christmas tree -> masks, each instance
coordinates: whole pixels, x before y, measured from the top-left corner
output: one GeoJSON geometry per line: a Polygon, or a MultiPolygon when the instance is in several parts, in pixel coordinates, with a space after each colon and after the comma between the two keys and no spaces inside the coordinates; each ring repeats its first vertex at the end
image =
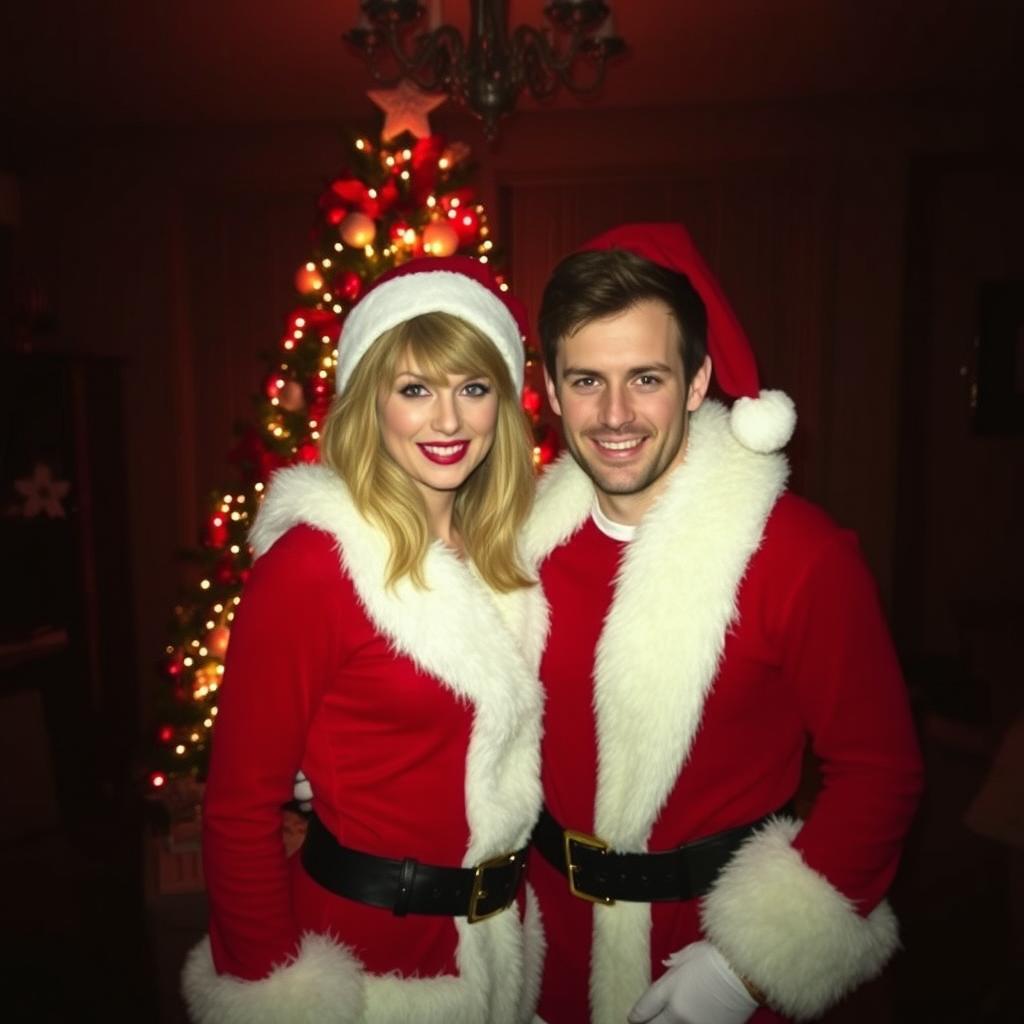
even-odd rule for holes
{"type": "MultiPolygon", "coordinates": [[[[239,471],[240,483],[213,495],[200,548],[190,554],[201,581],[176,607],[174,633],[164,652],[165,684],[159,694],[157,737],[149,782],[158,791],[172,779],[204,777],[217,711],[217,698],[233,617],[251,562],[246,538],[267,481],[278,467],[317,460],[319,432],[333,396],[337,345],[345,315],[376,276],[414,256],[464,254],[491,263],[498,257],[485,212],[472,187],[469,147],[427,132],[416,138],[406,120],[394,125],[391,111],[381,140],[354,138],[348,166],[320,195],[313,253],[294,275],[298,298],[268,365],[255,422],[244,429],[230,457],[239,471]]],[[[535,464],[542,465],[552,458],[556,444],[554,432],[539,423],[541,400],[537,389],[528,382],[522,402],[535,427],[535,464]]],[[[528,379],[533,362],[528,351],[528,379]]]]}

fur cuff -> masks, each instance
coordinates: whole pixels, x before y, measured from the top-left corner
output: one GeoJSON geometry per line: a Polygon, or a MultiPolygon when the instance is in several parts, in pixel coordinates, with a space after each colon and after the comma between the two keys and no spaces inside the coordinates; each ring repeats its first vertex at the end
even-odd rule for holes
{"type": "Polygon", "coordinates": [[[323,935],[308,933],[303,936],[298,955],[293,959],[274,968],[266,978],[256,981],[245,981],[230,975],[217,973],[212,960],[209,937],[205,937],[187,956],[182,976],[182,989],[191,1020],[198,1024],[280,1024],[283,1020],[295,1024],[350,1024],[363,1018],[365,999],[361,966],[349,950],[323,935]]]}
{"type": "Polygon", "coordinates": [[[526,899],[523,920],[523,957],[524,965],[522,994],[520,1000],[518,1020],[526,1024],[538,1020],[535,1012],[539,999],[546,949],[546,939],[540,905],[532,886],[528,881],[525,885],[526,899]]]}
{"type": "Polygon", "coordinates": [[[791,844],[801,825],[791,819],[775,819],[740,848],[703,901],[701,914],[704,933],[717,946],[736,971],[764,991],[771,1006],[797,1021],[815,1018],[859,984],[877,975],[899,945],[897,921],[889,905],[883,901],[866,918],[859,915],[853,903],[817,872],[809,868],[791,844]]]}

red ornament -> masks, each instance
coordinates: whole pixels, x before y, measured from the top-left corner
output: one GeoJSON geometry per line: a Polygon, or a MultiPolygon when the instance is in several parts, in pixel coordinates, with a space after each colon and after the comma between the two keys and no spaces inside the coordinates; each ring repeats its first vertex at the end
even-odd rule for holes
{"type": "Polygon", "coordinates": [[[311,295],[321,290],[325,281],[315,267],[306,264],[296,272],[294,279],[295,286],[298,292],[303,295],[311,295]]]}
{"type": "Polygon", "coordinates": [[[224,625],[216,627],[209,632],[206,638],[206,646],[210,653],[223,661],[227,649],[230,636],[230,629],[224,625]]]}
{"type": "Polygon", "coordinates": [[[344,243],[357,248],[361,248],[374,242],[376,231],[376,226],[372,217],[357,211],[348,214],[339,226],[339,233],[344,243]]]}
{"type": "Polygon", "coordinates": [[[316,335],[327,333],[338,327],[338,318],[330,309],[301,307],[294,310],[289,316],[287,323],[287,335],[294,337],[295,330],[316,335]]]}
{"type": "Polygon", "coordinates": [[[305,463],[316,463],[319,459],[319,450],[318,445],[308,442],[299,446],[296,454],[298,461],[305,463]]]}
{"type": "Polygon", "coordinates": [[[543,435],[537,445],[539,452],[539,459],[540,465],[545,466],[552,462],[557,455],[559,450],[559,441],[557,433],[554,429],[549,426],[546,427],[543,435]]]}
{"type": "Polygon", "coordinates": [[[454,218],[449,221],[455,229],[462,245],[466,245],[476,240],[479,232],[479,216],[474,207],[459,207],[454,218]]]}
{"type": "Polygon", "coordinates": [[[523,408],[531,418],[531,420],[535,420],[541,411],[542,403],[542,398],[540,393],[534,388],[529,385],[525,385],[523,390],[521,402],[523,408]]]}
{"type": "Polygon", "coordinates": [[[223,547],[227,542],[229,534],[226,517],[220,512],[212,514],[208,525],[207,540],[209,546],[218,549],[223,547]]]}
{"type": "Polygon", "coordinates": [[[427,225],[422,234],[423,251],[429,255],[438,256],[447,256],[455,253],[459,245],[459,237],[458,233],[447,220],[438,220],[427,225]]]}
{"type": "Polygon", "coordinates": [[[433,135],[417,141],[412,150],[411,167],[411,187],[410,192],[411,200],[418,206],[423,206],[435,187],[438,177],[438,161],[445,144],[442,136],[433,135]]]}
{"type": "Polygon", "coordinates": [[[337,276],[332,283],[332,291],[336,296],[340,296],[351,304],[355,303],[362,292],[363,282],[358,274],[350,270],[346,270],[337,276]]]}
{"type": "Polygon", "coordinates": [[[174,733],[172,726],[168,725],[162,725],[158,731],[159,742],[168,743],[173,739],[174,733]]]}
{"type": "Polygon", "coordinates": [[[440,198],[440,205],[443,211],[447,214],[449,210],[460,210],[464,208],[472,206],[476,199],[476,195],[473,189],[465,187],[447,193],[440,198]]]}

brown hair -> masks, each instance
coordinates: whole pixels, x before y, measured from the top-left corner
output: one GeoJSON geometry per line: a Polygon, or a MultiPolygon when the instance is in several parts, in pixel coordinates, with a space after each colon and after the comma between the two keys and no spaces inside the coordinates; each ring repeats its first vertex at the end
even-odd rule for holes
{"type": "Polygon", "coordinates": [[[661,266],[624,249],[579,251],[563,259],[555,269],[543,292],[538,324],[546,370],[552,381],[556,381],[557,352],[561,339],[572,334],[590,322],[622,313],[639,302],[650,299],[660,300],[668,306],[680,329],[682,358],[686,382],[690,381],[704,361],[707,351],[707,315],[705,305],[686,275],[661,266]]]}

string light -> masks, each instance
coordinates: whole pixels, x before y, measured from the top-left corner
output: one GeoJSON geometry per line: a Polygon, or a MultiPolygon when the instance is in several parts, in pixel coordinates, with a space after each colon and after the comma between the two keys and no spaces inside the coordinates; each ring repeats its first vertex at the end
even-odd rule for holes
{"type": "MultiPolygon", "coordinates": [[[[448,175],[458,160],[447,153],[437,161],[433,194],[422,197],[419,217],[398,206],[368,217],[387,244],[346,245],[335,233],[295,277],[304,308],[293,313],[280,335],[278,354],[267,383],[258,436],[264,449],[256,449],[254,462],[261,477],[269,470],[262,460],[264,453],[283,463],[315,457],[330,391],[329,383],[336,368],[340,319],[359,298],[364,286],[379,273],[421,251],[431,252],[423,231],[433,225],[442,228],[455,252],[468,252],[486,264],[493,248],[484,207],[466,193],[453,194],[448,175]]],[[[199,599],[175,610],[186,634],[165,647],[168,677],[173,679],[174,692],[195,712],[188,721],[165,726],[162,752],[174,762],[148,777],[154,790],[179,774],[203,771],[208,737],[215,725],[217,692],[224,673],[224,654],[240,596],[238,592],[250,565],[250,552],[243,538],[249,517],[245,504],[259,503],[266,492],[265,483],[256,479],[243,494],[223,494],[208,512],[207,548],[211,549],[211,566],[198,588],[217,600],[208,604],[199,599]]],[[[364,195],[371,200],[395,200],[395,181],[420,180],[421,166],[412,164],[414,149],[373,148],[367,139],[357,139],[355,145],[377,168],[374,186],[363,177],[364,195]]],[[[360,213],[357,203],[332,207],[327,223],[335,229],[345,212],[360,213]]],[[[533,463],[538,466],[550,456],[543,444],[534,446],[533,463]]],[[[399,185],[403,197],[414,193],[399,185]]],[[[509,287],[498,279],[503,292],[509,287]]]]}

